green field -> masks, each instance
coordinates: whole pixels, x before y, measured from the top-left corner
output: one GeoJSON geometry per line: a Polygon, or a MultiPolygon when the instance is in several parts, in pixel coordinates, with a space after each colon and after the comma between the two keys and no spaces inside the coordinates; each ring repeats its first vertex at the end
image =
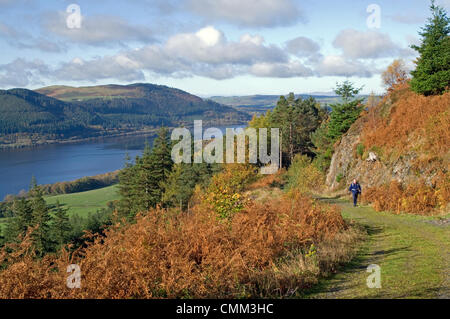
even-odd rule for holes
{"type": "Polygon", "coordinates": [[[81,217],[87,217],[88,213],[93,213],[102,208],[106,208],[108,202],[115,200],[119,198],[118,189],[117,185],[107,187],[103,188],[84,192],[51,196],[46,196],[45,199],[48,204],[52,205],[59,201],[62,206],[69,209],[68,215],[77,214],[81,217]]]}

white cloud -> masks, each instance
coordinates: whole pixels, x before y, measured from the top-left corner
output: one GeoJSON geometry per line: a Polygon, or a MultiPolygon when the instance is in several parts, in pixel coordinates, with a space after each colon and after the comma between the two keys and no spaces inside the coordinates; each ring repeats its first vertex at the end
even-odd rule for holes
{"type": "Polygon", "coordinates": [[[223,40],[223,34],[212,26],[209,26],[201,29],[197,32],[195,34],[201,41],[201,43],[207,46],[211,47],[216,45],[223,40]]]}
{"type": "Polygon", "coordinates": [[[360,31],[352,29],[346,29],[339,33],[333,42],[334,47],[341,49],[346,57],[354,58],[355,59],[360,58],[364,59],[369,58],[374,58],[391,57],[401,55],[406,55],[409,53],[395,44],[388,35],[375,31],[370,30],[368,31],[360,31]]]}
{"type": "Polygon", "coordinates": [[[36,49],[45,52],[61,52],[66,50],[66,45],[59,41],[57,42],[51,41],[44,37],[35,37],[26,32],[12,27],[7,25],[0,22],[0,37],[6,40],[9,45],[22,49],[36,49]]]}
{"type": "Polygon", "coordinates": [[[247,33],[247,34],[242,35],[240,38],[240,42],[243,43],[248,43],[246,42],[252,43],[256,45],[261,45],[264,43],[264,39],[262,36],[258,35],[256,35],[254,36],[247,33]]]}
{"type": "Polygon", "coordinates": [[[287,60],[287,55],[282,49],[276,46],[267,46],[263,44],[264,41],[262,37],[245,35],[241,38],[239,42],[229,42],[221,32],[212,27],[207,27],[195,33],[185,33],[176,35],[169,38],[167,42],[161,49],[166,53],[166,58],[177,58],[183,61],[193,63],[204,63],[221,65],[224,64],[242,64],[249,65],[258,62],[282,62],[287,60]]]}
{"type": "Polygon", "coordinates": [[[223,21],[242,26],[259,27],[271,27],[276,26],[291,25],[297,22],[304,20],[304,17],[298,6],[294,0],[203,0],[189,0],[187,8],[197,14],[204,17],[209,21],[223,21]]]}
{"type": "Polygon", "coordinates": [[[323,58],[316,66],[316,71],[319,76],[342,76],[349,77],[353,76],[362,77],[371,77],[374,71],[364,64],[358,61],[354,60],[350,60],[345,58],[341,56],[330,55],[323,58]]]}
{"type": "Polygon", "coordinates": [[[58,36],[69,40],[75,43],[80,43],[92,45],[108,45],[131,41],[150,42],[155,42],[153,31],[147,27],[129,24],[126,20],[113,16],[82,16],[81,28],[67,28],[66,19],[69,13],[63,12],[57,12],[44,15],[43,22],[45,29],[58,36]]]}
{"type": "Polygon", "coordinates": [[[9,63],[0,65],[0,87],[23,87],[34,84],[40,84],[42,77],[48,76],[50,71],[47,65],[41,60],[27,61],[21,58],[18,58],[13,61],[9,63]]]}
{"type": "Polygon", "coordinates": [[[320,51],[320,47],[318,43],[306,37],[301,36],[290,40],[285,43],[286,49],[288,52],[294,55],[301,57],[308,57],[316,54],[320,51]]]}
{"type": "Polygon", "coordinates": [[[130,61],[126,56],[118,55],[116,56],[109,56],[86,61],[80,58],[75,58],[70,62],[64,63],[52,73],[52,77],[58,80],[83,81],[88,81],[95,82],[101,79],[116,79],[122,81],[138,81],[146,79],[143,73],[137,66],[136,62],[130,61]]]}
{"type": "Polygon", "coordinates": [[[313,71],[305,66],[299,61],[291,61],[287,63],[258,63],[251,66],[250,71],[251,74],[256,76],[263,77],[275,77],[279,78],[300,77],[308,77],[313,75],[313,71]]]}
{"type": "MultiPolygon", "coordinates": [[[[369,77],[378,72],[375,68],[357,58],[375,56],[372,52],[356,47],[356,51],[350,51],[351,47],[340,37],[338,43],[346,54],[323,56],[317,43],[307,37],[299,37],[287,42],[282,46],[266,44],[263,36],[245,33],[236,41],[229,41],[223,33],[211,25],[195,32],[172,35],[165,43],[157,43],[146,45],[140,48],[124,50],[116,54],[88,59],[81,57],[59,64],[51,69],[42,63],[19,61],[15,61],[9,65],[4,65],[0,70],[0,84],[9,82],[24,86],[32,82],[38,73],[52,81],[77,81],[94,82],[108,79],[126,82],[144,81],[147,74],[176,78],[183,78],[195,76],[201,76],[219,80],[232,78],[241,75],[252,75],[258,77],[267,77],[280,78],[322,76],[369,77]]],[[[371,50],[382,47],[378,44],[369,46],[371,50]]]]}

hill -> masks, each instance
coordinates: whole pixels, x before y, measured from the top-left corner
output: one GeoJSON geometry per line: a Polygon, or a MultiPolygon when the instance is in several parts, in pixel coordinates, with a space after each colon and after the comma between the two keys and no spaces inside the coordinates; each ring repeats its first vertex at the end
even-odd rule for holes
{"type": "Polygon", "coordinates": [[[168,87],[149,84],[132,84],[127,86],[113,85],[76,88],[65,86],[55,86],[43,88],[35,91],[23,89],[0,90],[0,148],[13,147],[68,141],[103,136],[152,131],[157,127],[164,126],[173,127],[181,125],[192,125],[193,119],[203,119],[207,124],[216,125],[241,124],[249,120],[249,114],[234,109],[209,100],[205,100],[183,91],[168,87]]]}
{"type": "Polygon", "coordinates": [[[450,157],[450,92],[441,95],[425,97],[411,91],[408,84],[404,84],[387,94],[379,104],[363,113],[336,145],[326,183],[333,189],[341,189],[356,177],[367,190],[366,195],[370,201],[375,199],[380,210],[387,209],[397,211],[424,213],[435,207],[449,210],[446,206],[450,199],[450,179],[449,175],[450,157]]]}
{"type": "Polygon", "coordinates": [[[65,138],[75,135],[82,135],[92,133],[85,130],[89,126],[101,122],[101,118],[93,112],[88,110],[81,105],[75,105],[68,103],[25,89],[12,89],[5,91],[0,89],[0,134],[4,135],[17,133],[40,134],[57,134],[65,138]]]}
{"type": "Polygon", "coordinates": [[[248,115],[232,108],[209,100],[205,100],[181,90],[160,85],[138,83],[129,85],[106,85],[86,87],[51,86],[37,90],[39,93],[84,107],[101,115],[111,127],[132,127],[188,124],[192,122],[194,118],[217,124],[237,124],[243,123],[248,119],[248,115]]]}
{"type": "MultiPolygon", "coordinates": [[[[214,96],[210,98],[212,100],[218,103],[224,104],[235,108],[239,110],[248,112],[253,113],[265,113],[266,111],[275,107],[281,95],[249,95],[247,96],[214,96]]],[[[331,104],[337,101],[338,97],[332,93],[328,94],[324,93],[318,94],[295,94],[295,97],[305,99],[309,98],[310,96],[314,97],[317,101],[323,105],[331,104]]]]}

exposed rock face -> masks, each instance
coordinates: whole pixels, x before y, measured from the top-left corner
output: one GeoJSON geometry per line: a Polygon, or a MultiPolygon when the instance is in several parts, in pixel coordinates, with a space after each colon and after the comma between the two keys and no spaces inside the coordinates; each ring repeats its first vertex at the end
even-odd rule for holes
{"type": "Polygon", "coordinates": [[[417,172],[413,167],[413,163],[417,156],[413,150],[404,154],[397,159],[393,161],[388,162],[374,150],[365,150],[364,157],[356,153],[357,146],[362,143],[360,135],[365,122],[365,118],[361,117],[354,123],[348,131],[335,146],[335,150],[326,180],[327,186],[332,190],[337,190],[342,189],[350,184],[355,177],[364,188],[384,184],[394,180],[407,184],[421,177],[431,182],[431,176],[424,176],[423,174],[427,168],[421,166],[421,172],[417,172]]]}

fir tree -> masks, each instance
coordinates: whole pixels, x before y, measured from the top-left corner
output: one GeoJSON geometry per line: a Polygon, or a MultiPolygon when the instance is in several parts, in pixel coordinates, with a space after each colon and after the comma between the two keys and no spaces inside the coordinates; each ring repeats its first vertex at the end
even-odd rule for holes
{"type": "Polygon", "coordinates": [[[120,186],[121,199],[119,203],[119,207],[120,215],[129,219],[133,219],[138,212],[145,212],[161,203],[163,191],[163,183],[169,175],[173,164],[171,157],[171,145],[167,128],[163,128],[158,132],[158,136],[155,140],[153,150],[147,143],[142,156],[143,157],[137,157],[134,165],[128,164],[120,176],[120,186]]]}
{"type": "MultiPolygon", "coordinates": [[[[118,206],[119,216],[121,218],[127,218],[132,215],[136,213],[134,210],[135,202],[137,198],[136,193],[137,183],[136,166],[131,163],[130,158],[127,153],[125,167],[120,171],[119,176],[119,193],[121,196],[118,206]]],[[[139,162],[139,157],[137,157],[135,162],[139,162]]]]}
{"type": "Polygon", "coordinates": [[[342,84],[337,84],[337,87],[334,92],[341,97],[343,103],[336,103],[331,105],[332,109],[329,122],[327,135],[331,140],[335,141],[341,137],[350,127],[356,120],[363,108],[362,104],[363,98],[354,98],[363,88],[355,88],[351,82],[346,81],[342,84]]]}
{"type": "Polygon", "coordinates": [[[432,17],[428,19],[429,23],[425,26],[419,34],[423,38],[420,46],[415,45],[410,46],[420,54],[419,58],[415,61],[416,65],[416,69],[411,72],[412,76],[410,84],[413,91],[420,94],[427,95],[441,94],[447,90],[450,86],[450,19],[447,15],[446,11],[441,7],[435,4],[435,1],[433,0],[430,7],[432,13],[432,17]]]}
{"type": "Polygon", "coordinates": [[[49,228],[49,223],[51,219],[51,216],[49,212],[49,209],[43,197],[42,191],[39,186],[35,186],[31,191],[32,197],[31,201],[32,215],[31,224],[35,228],[32,234],[32,238],[35,249],[38,256],[43,256],[46,252],[50,251],[51,246],[51,242],[49,228]]]}
{"type": "Polygon", "coordinates": [[[67,213],[67,209],[63,208],[57,200],[54,215],[52,220],[51,229],[50,233],[52,234],[52,239],[57,246],[58,249],[67,242],[69,238],[72,227],[67,213]]]}
{"type": "Polygon", "coordinates": [[[24,236],[26,233],[28,228],[32,223],[32,209],[30,203],[27,199],[23,198],[19,199],[16,198],[13,203],[12,207],[12,211],[13,215],[9,220],[7,226],[5,230],[5,240],[8,242],[13,242],[18,240],[20,236],[24,236]]]}

